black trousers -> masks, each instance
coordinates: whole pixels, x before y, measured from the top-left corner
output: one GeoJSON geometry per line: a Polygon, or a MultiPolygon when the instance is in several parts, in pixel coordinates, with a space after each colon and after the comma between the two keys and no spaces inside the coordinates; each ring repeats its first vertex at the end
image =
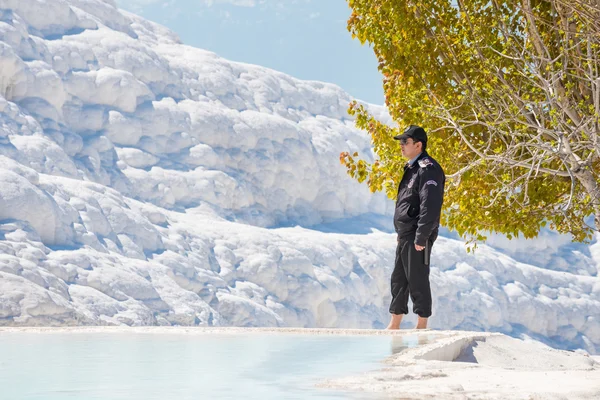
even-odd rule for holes
{"type": "MultiPolygon", "coordinates": [[[[396,251],[395,266],[391,278],[391,288],[392,300],[390,305],[389,312],[393,314],[408,314],[408,300],[409,294],[413,304],[413,312],[421,317],[428,318],[432,313],[432,301],[429,277],[430,271],[430,267],[425,264],[425,249],[421,251],[416,251],[414,243],[415,235],[413,234],[399,239],[396,251]]],[[[429,252],[431,252],[432,243],[430,240],[429,245],[429,252]]]]}

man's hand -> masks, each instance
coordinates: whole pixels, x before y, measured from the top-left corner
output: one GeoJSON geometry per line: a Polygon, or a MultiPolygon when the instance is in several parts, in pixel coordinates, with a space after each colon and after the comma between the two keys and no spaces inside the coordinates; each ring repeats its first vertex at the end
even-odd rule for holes
{"type": "Polygon", "coordinates": [[[425,249],[425,247],[424,246],[420,246],[416,244],[415,243],[415,248],[417,251],[421,251],[425,249]]]}

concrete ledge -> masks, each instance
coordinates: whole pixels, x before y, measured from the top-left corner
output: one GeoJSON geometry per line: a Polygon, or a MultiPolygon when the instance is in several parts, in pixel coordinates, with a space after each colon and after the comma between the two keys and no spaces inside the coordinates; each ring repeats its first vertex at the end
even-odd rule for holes
{"type": "Polygon", "coordinates": [[[234,327],[201,327],[173,326],[143,326],[139,327],[121,326],[78,326],[76,327],[0,327],[0,333],[16,332],[37,333],[127,333],[172,334],[296,334],[319,335],[354,335],[377,336],[408,336],[433,335],[437,337],[451,337],[464,334],[464,332],[456,331],[443,331],[406,329],[398,330],[323,328],[280,328],[272,327],[256,328],[234,327]]]}
{"type": "MultiPolygon", "coordinates": [[[[417,360],[431,360],[453,362],[461,353],[461,352],[475,341],[482,340],[484,341],[491,336],[501,336],[501,334],[493,333],[470,332],[448,331],[440,331],[453,334],[445,337],[441,336],[431,342],[418,347],[409,349],[398,355],[392,357],[391,363],[412,361],[417,360]]],[[[434,333],[437,337],[438,332],[434,333]]]]}

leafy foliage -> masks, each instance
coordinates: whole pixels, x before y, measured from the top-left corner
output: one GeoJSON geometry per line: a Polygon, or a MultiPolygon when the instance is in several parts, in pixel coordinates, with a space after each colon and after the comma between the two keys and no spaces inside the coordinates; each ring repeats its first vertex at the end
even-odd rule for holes
{"type": "Polygon", "coordinates": [[[600,111],[600,3],[594,0],[505,0],[424,0],[418,1],[390,0],[347,0],[352,11],[347,27],[354,38],[371,45],[379,61],[387,107],[398,128],[393,128],[380,123],[355,101],[350,105],[349,113],[355,116],[357,126],[371,134],[377,161],[369,165],[356,154],[341,153],[340,159],[354,178],[367,183],[372,191],[385,190],[390,199],[395,196],[403,165],[399,145],[392,137],[406,125],[415,124],[425,127],[429,135],[427,150],[444,168],[449,180],[446,190],[442,224],[472,240],[484,240],[486,232],[500,232],[511,238],[521,234],[528,238],[536,236],[541,228],[547,225],[580,241],[589,239],[594,229],[585,223],[586,216],[595,215],[596,225],[600,227],[600,137],[599,123],[600,111]]]}

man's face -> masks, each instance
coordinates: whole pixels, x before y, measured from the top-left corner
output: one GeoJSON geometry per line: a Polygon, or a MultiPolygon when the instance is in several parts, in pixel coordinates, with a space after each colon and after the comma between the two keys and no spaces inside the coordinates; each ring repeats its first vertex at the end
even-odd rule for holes
{"type": "Polygon", "coordinates": [[[411,137],[406,139],[400,139],[400,143],[402,151],[402,155],[410,160],[420,154],[422,147],[422,143],[418,142],[415,143],[411,137]]]}

